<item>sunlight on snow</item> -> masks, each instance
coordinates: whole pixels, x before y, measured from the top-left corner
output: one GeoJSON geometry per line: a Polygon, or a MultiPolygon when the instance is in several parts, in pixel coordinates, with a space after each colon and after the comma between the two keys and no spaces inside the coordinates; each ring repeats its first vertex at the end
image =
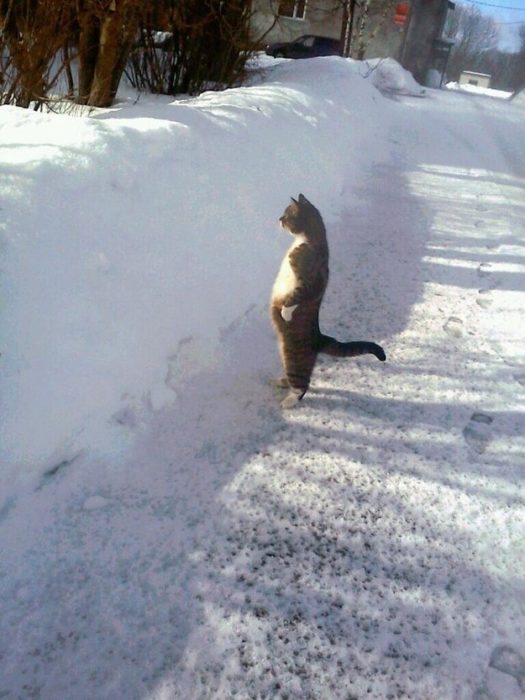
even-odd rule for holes
{"type": "Polygon", "coordinates": [[[525,179],[520,179],[497,172],[466,168],[456,168],[440,166],[423,165],[416,171],[408,174],[410,190],[417,196],[423,197],[431,202],[439,202],[439,208],[436,212],[435,228],[445,232],[449,231],[457,233],[456,229],[450,230],[448,224],[450,215],[461,205],[463,211],[463,221],[465,217],[464,206],[472,203],[472,214],[485,220],[490,219],[495,226],[507,226],[508,207],[525,207],[525,179]],[[489,211],[486,205],[505,207],[505,212],[489,211]]]}
{"type": "MultiPolygon", "coordinates": [[[[509,223],[515,217],[521,220],[525,213],[525,178],[517,178],[509,174],[481,169],[424,164],[408,175],[409,187],[414,194],[429,203],[432,215],[431,230],[445,238],[444,242],[431,241],[426,245],[431,252],[423,259],[427,263],[445,264],[449,267],[470,270],[479,264],[479,253],[487,255],[487,230],[491,230],[494,241],[493,247],[511,234],[509,223]],[[456,238],[452,243],[447,238],[452,235],[456,238]]],[[[497,262],[497,272],[520,274],[525,271],[525,260],[518,260],[507,251],[500,251],[497,262]]]]}

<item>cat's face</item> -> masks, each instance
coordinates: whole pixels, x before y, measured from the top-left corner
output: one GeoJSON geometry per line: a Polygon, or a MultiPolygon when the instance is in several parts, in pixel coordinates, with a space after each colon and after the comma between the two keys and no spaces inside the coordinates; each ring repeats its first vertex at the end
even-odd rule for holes
{"type": "Polygon", "coordinates": [[[283,214],[279,219],[281,227],[292,235],[296,235],[305,231],[305,214],[309,204],[308,200],[301,194],[298,200],[292,198],[292,201],[285,210],[283,214]]]}

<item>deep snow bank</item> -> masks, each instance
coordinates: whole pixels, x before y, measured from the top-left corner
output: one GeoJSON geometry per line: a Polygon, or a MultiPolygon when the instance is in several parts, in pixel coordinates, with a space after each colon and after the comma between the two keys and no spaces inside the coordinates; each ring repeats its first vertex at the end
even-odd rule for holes
{"type": "Polygon", "coordinates": [[[149,98],[84,117],[43,115],[4,106],[0,111],[2,265],[5,303],[1,309],[2,345],[1,370],[2,398],[2,479],[9,483],[3,494],[89,449],[121,449],[134,430],[134,409],[151,412],[173,401],[179,377],[212,365],[218,356],[221,331],[255,305],[264,308],[279,259],[287,243],[275,224],[290,195],[304,191],[328,218],[339,210],[345,197],[341,186],[349,164],[373,163],[380,123],[389,104],[375,88],[361,77],[355,63],[335,57],[304,62],[276,62],[255,85],[183,101],[149,98]]]}

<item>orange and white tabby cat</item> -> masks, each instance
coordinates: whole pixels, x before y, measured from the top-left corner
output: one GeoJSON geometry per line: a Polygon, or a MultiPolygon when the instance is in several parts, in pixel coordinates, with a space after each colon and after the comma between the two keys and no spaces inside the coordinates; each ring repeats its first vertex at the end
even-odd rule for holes
{"type": "Polygon", "coordinates": [[[281,405],[285,408],[292,408],[306,394],[318,354],[322,353],[338,357],[351,357],[366,354],[372,354],[382,361],[386,360],[385,352],[378,344],[366,341],[340,342],[321,333],[319,326],[319,310],[329,278],[329,254],[325,227],[320,212],[300,193],[298,200],[293,198],[280,220],[280,225],[294,237],[294,241],[284,257],[272,290],[271,303],[271,315],[278,339],[279,348],[285,376],[276,382],[280,386],[289,388],[289,392],[281,405]]]}

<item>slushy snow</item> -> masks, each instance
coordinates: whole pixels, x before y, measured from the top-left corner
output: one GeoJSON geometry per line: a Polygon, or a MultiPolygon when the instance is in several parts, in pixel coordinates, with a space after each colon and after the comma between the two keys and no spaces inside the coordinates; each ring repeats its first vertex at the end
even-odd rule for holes
{"type": "Polygon", "coordinates": [[[329,57],[304,61],[260,60],[248,86],[188,99],[122,95],[115,107],[82,115],[41,114],[9,107],[0,108],[1,403],[0,514],[0,698],[170,700],[250,698],[305,699],[517,700],[525,696],[525,489],[525,355],[525,115],[523,102],[458,91],[421,90],[399,66],[329,57]],[[369,339],[384,345],[388,361],[320,359],[308,394],[295,411],[283,412],[270,380],[281,372],[267,309],[270,288],[290,239],[277,226],[284,207],[301,192],[324,214],[331,252],[331,278],[321,314],[322,330],[343,340],[369,339]]]}

